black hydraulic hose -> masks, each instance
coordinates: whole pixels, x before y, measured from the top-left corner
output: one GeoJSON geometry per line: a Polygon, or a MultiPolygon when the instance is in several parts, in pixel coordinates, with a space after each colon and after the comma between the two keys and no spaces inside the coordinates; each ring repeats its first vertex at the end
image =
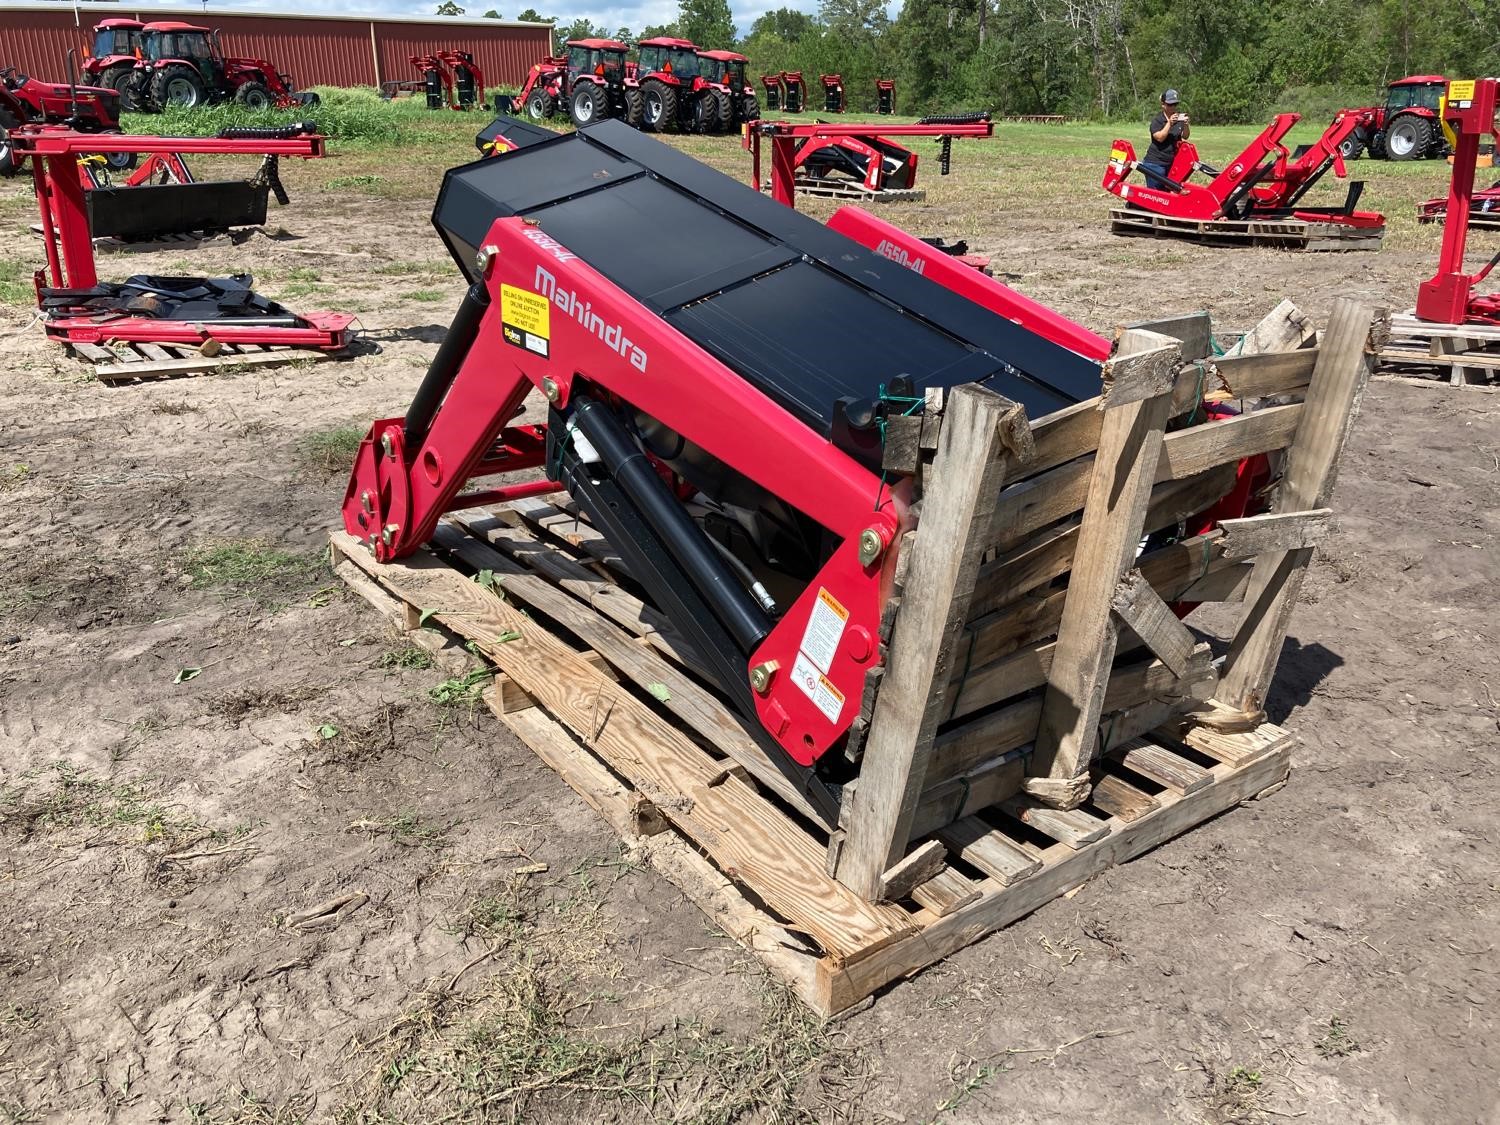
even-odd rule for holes
{"type": "Polygon", "coordinates": [[[229,126],[219,130],[216,139],[285,140],[318,133],[316,122],[310,120],[278,126],[229,126]]]}
{"type": "Polygon", "coordinates": [[[420,447],[427,435],[434,417],[476,339],[483,316],[492,302],[481,278],[469,286],[444,340],[433,360],[405,416],[403,438],[405,449],[410,453],[420,447]]]}
{"type": "Polygon", "coordinates": [[[597,452],[614,481],[637,508],[744,654],[751,654],[772,628],[765,612],[737,578],[698,525],[688,516],[639,447],[631,440],[620,419],[603,404],[584,395],[573,399],[573,417],[579,430],[597,452]]]}

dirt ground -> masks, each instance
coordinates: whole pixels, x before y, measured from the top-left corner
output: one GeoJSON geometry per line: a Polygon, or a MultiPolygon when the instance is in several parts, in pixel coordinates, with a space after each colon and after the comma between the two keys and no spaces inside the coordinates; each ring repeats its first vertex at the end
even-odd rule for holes
{"type": "MultiPolygon", "coordinates": [[[[342,495],[349,428],[404,411],[463,289],[427,221],[441,168],[466,156],[458,147],[424,154],[398,175],[367,151],[285,170],[294,205],[274,219],[295,237],[104,260],[104,273],[254,270],[261,290],[300,307],[357,310],[378,353],[343,362],[108,388],[44,340],[15,284],[0,311],[0,869],[0,1121],[559,1121],[1500,1122],[1500,703],[1500,395],[1376,382],[1369,391],[1337,489],[1340,532],[1316,562],[1271,701],[1272,716],[1302,736],[1290,784],[1099,878],[827,1026],[811,1018],[667,881],[640,864],[573,792],[474,703],[473,684],[449,680],[342,588],[321,559],[342,495]]],[[[991,151],[960,150],[960,176],[928,180],[928,201],[882,212],[920,234],[965,235],[1023,290],[1093,327],[1207,307],[1225,330],[1245,327],[1285,295],[1321,321],[1341,293],[1406,307],[1435,257],[1436,236],[1405,219],[1379,254],[1299,256],[1116,239],[1106,233],[1097,159],[1045,154],[1044,130],[1003,132],[991,151]]],[[[25,182],[0,183],[0,257],[24,276],[41,257],[25,182]]],[[[746,160],[730,138],[684,145],[739,175],[746,160]]],[[[1415,181],[1376,168],[1379,196],[1408,214],[1415,181]]]]}

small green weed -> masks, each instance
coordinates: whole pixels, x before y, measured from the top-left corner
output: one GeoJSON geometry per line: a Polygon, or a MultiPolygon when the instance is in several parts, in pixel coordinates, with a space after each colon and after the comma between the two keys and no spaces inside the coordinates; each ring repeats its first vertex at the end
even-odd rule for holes
{"type": "Polygon", "coordinates": [[[392,670],[399,669],[424,670],[431,667],[433,663],[431,655],[425,650],[415,645],[409,644],[402,647],[389,650],[381,655],[378,662],[381,669],[392,670]]]}
{"type": "Polygon", "coordinates": [[[1361,1050],[1362,1046],[1351,1034],[1348,1026],[1339,1015],[1332,1015],[1329,1020],[1326,1032],[1314,1043],[1315,1051],[1325,1059],[1345,1057],[1361,1050]]]}
{"type": "Polygon", "coordinates": [[[494,669],[483,668],[472,671],[460,677],[452,677],[445,680],[430,690],[429,696],[436,705],[447,707],[454,707],[462,705],[473,706],[477,704],[484,686],[494,674],[494,669]]]}
{"type": "Polygon", "coordinates": [[[348,830],[364,832],[369,835],[388,835],[393,842],[406,846],[436,848],[448,846],[447,834],[451,827],[429,823],[416,813],[403,812],[378,820],[361,820],[350,825],[348,830]]]}
{"type": "Polygon", "coordinates": [[[35,771],[17,785],[0,792],[0,825],[23,824],[35,830],[59,830],[88,827],[119,833],[119,842],[135,841],[152,843],[163,840],[179,841],[190,837],[202,826],[154,798],[144,782],[116,782],[95,776],[65,762],[57,762],[45,771],[35,771]]]}
{"type": "Polygon", "coordinates": [[[32,471],[29,465],[22,463],[17,463],[0,473],[0,491],[9,491],[20,487],[32,479],[32,471]]]}
{"type": "Polygon", "coordinates": [[[406,298],[414,301],[425,302],[437,302],[445,299],[451,294],[439,289],[420,289],[411,291],[405,294],[406,298]]]}
{"type": "Polygon", "coordinates": [[[341,475],[349,473],[366,431],[356,426],[343,426],[310,434],[303,438],[301,444],[302,459],[310,467],[327,475],[341,475]]]}
{"type": "Polygon", "coordinates": [[[190,551],[185,559],[185,568],[194,589],[218,589],[262,600],[310,583],[320,568],[320,556],[281,550],[254,539],[201,546],[190,551]]]}
{"type": "Polygon", "coordinates": [[[441,263],[406,261],[395,261],[383,264],[375,269],[376,274],[391,276],[407,276],[439,272],[444,268],[441,263]]]}
{"type": "Polygon", "coordinates": [[[385,177],[375,174],[357,174],[334,177],[325,182],[325,188],[332,190],[339,190],[353,188],[368,188],[381,186],[388,182],[385,177]]]}
{"type": "Polygon", "coordinates": [[[32,271],[34,264],[29,267],[23,254],[14,258],[0,260],[0,303],[34,309],[36,299],[32,281],[32,271]]]}

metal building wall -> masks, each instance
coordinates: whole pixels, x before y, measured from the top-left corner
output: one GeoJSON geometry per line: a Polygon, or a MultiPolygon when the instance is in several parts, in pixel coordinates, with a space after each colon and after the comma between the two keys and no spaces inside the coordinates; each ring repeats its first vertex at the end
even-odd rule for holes
{"type": "Polygon", "coordinates": [[[471,50],[490,85],[521,85],[531,64],[551,50],[551,33],[548,27],[512,26],[490,21],[297,18],[270,15],[206,13],[189,7],[136,10],[125,4],[73,5],[55,4],[41,8],[0,5],[0,66],[11,65],[40,78],[66,81],[66,53],[72,48],[82,54],[94,22],[105,17],[133,17],[143,21],[176,19],[221,30],[228,53],[269,59],[303,88],[315,85],[355,86],[417,77],[408,57],[448,49],[471,50]]]}

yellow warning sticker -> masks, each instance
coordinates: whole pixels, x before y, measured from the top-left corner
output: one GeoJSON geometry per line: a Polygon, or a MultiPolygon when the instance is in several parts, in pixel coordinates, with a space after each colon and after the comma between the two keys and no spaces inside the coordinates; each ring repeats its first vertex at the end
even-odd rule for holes
{"type": "Polygon", "coordinates": [[[1475,95],[1476,80],[1454,80],[1449,83],[1448,97],[1450,101],[1472,101],[1475,95]]]}
{"type": "Polygon", "coordinates": [[[502,321],[521,330],[545,338],[550,338],[550,302],[541,294],[502,284],[501,289],[502,321]]]}
{"type": "Polygon", "coordinates": [[[1112,148],[1110,156],[1111,161],[1115,161],[1119,162],[1127,160],[1127,153],[1123,150],[1119,148],[1112,148]]]}

